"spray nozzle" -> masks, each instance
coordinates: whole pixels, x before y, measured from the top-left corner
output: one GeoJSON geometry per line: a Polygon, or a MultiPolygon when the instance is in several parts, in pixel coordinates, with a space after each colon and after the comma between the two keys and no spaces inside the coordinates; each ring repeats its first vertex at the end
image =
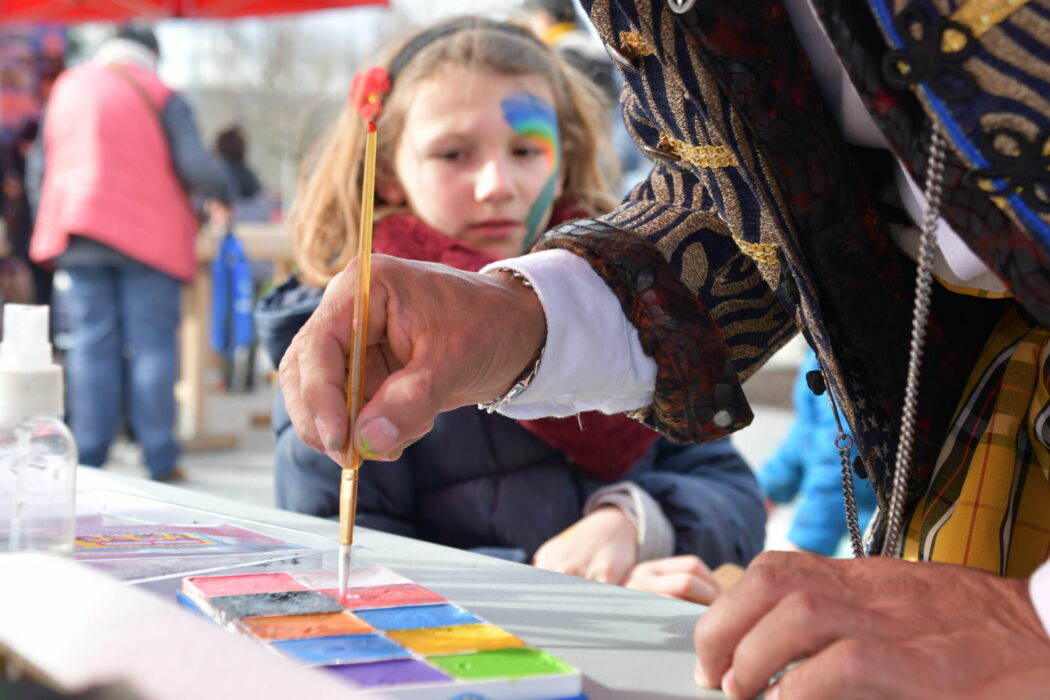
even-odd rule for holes
{"type": "Polygon", "coordinates": [[[51,367],[52,363],[52,347],[49,341],[49,306],[39,305],[5,304],[3,308],[3,339],[0,343],[0,369],[29,371],[51,367]]]}

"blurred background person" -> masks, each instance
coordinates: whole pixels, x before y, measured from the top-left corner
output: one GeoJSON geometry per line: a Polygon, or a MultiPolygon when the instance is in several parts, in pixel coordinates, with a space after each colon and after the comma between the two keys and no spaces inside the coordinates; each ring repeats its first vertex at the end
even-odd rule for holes
{"type": "Polygon", "coordinates": [[[215,138],[214,150],[225,175],[231,204],[235,210],[243,203],[253,199],[262,193],[262,187],[255,173],[246,163],[247,144],[241,128],[234,124],[221,132],[215,138]]]}
{"type": "Polygon", "coordinates": [[[192,280],[197,265],[194,244],[199,225],[186,192],[192,189],[223,202],[228,201],[223,171],[203,146],[189,104],[160,80],[156,72],[161,51],[154,33],[145,26],[126,25],[100,47],[93,60],[61,73],[53,88],[43,124],[44,165],[39,208],[31,246],[32,259],[56,265],[70,279],[68,318],[72,339],[67,361],[69,422],[78,443],[81,464],[102,466],[115,435],[125,399],[130,426],[152,478],[169,481],[183,478],[177,464],[180,449],[174,433],[176,414],[174,387],[177,375],[177,330],[180,318],[181,285],[192,280]]]}
{"type": "Polygon", "coordinates": [[[3,145],[0,151],[0,213],[4,225],[3,256],[0,260],[0,301],[7,303],[45,303],[50,294],[49,275],[43,274],[38,285],[28,258],[28,248],[32,225],[32,218],[24,184],[25,156],[36,135],[38,127],[35,119],[23,123],[18,129],[12,142],[3,145]]]}
{"type": "Polygon", "coordinates": [[[260,291],[273,279],[274,266],[271,261],[251,261],[233,227],[238,223],[260,223],[270,221],[274,211],[273,204],[267,196],[255,172],[247,163],[247,142],[241,127],[235,124],[226,128],[216,136],[213,149],[225,176],[230,197],[229,216],[225,214],[223,205],[218,203],[209,214],[213,225],[227,229],[218,246],[212,268],[212,319],[211,346],[222,360],[222,377],[216,386],[226,391],[249,391],[254,388],[257,345],[252,318],[252,313],[260,291]]]}
{"type": "Polygon", "coordinates": [[[585,25],[580,22],[574,0],[525,0],[523,6],[526,21],[530,29],[546,43],[558,51],[560,55],[578,70],[590,78],[612,104],[616,104],[620,87],[615,76],[615,71],[610,60],[600,42],[586,30],[585,25]]]}

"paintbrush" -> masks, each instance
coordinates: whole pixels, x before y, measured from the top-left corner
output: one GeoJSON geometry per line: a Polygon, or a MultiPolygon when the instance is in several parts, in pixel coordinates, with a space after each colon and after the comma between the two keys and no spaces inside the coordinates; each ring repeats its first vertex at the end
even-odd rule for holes
{"type": "Polygon", "coordinates": [[[339,497],[340,541],[338,570],[340,599],[345,596],[353,557],[352,549],[358,490],[358,473],[362,460],[352,437],[363,402],[368,320],[377,133],[375,121],[381,109],[380,96],[389,90],[389,79],[385,71],[373,69],[355,77],[351,97],[367,124],[357,255],[357,279],[348,356],[349,375],[346,396],[346,408],[348,419],[347,439],[344,445],[339,497]]]}

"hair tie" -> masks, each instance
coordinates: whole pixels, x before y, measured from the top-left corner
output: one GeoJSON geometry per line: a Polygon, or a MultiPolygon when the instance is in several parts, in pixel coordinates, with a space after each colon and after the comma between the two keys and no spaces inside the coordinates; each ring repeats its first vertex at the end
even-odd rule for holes
{"type": "Polygon", "coordinates": [[[350,96],[351,104],[370,125],[370,129],[374,129],[374,121],[381,115],[383,103],[382,98],[391,90],[391,83],[388,71],[380,67],[374,67],[359,72],[354,76],[351,87],[350,96]]]}

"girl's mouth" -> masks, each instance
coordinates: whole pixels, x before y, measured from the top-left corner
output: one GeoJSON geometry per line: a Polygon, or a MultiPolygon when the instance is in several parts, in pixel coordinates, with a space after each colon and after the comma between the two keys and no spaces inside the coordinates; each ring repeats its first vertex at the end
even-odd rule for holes
{"type": "Polygon", "coordinates": [[[510,219],[492,219],[475,223],[470,226],[471,230],[483,237],[490,238],[503,238],[517,233],[522,225],[518,222],[510,219]]]}

